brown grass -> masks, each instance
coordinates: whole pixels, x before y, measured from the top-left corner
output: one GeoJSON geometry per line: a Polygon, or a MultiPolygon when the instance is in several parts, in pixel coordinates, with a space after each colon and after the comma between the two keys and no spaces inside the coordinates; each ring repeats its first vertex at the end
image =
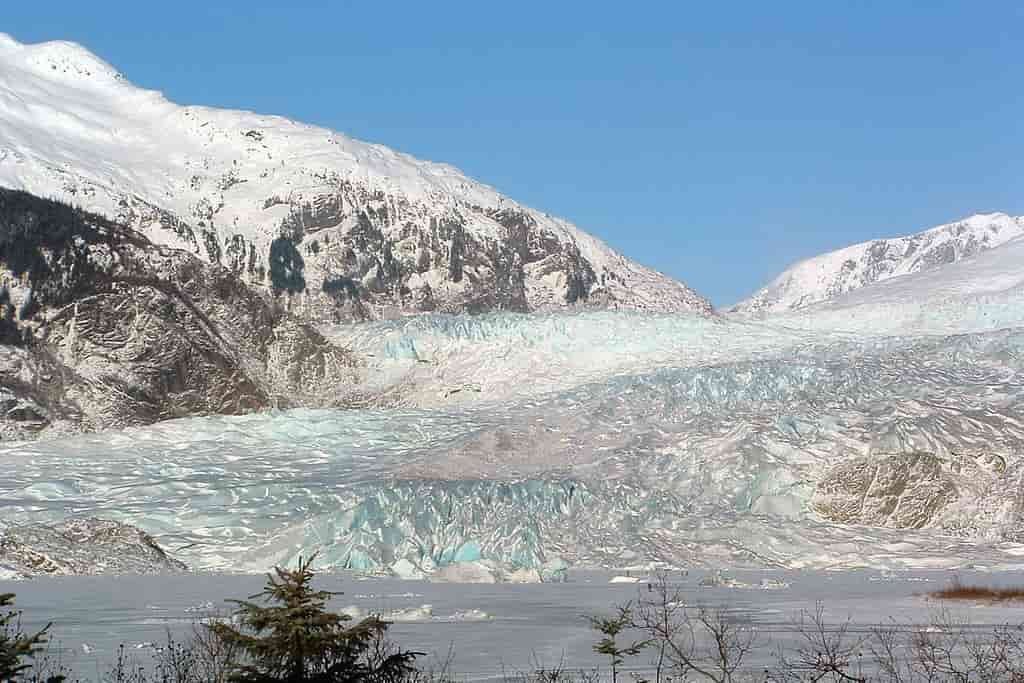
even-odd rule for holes
{"type": "Polygon", "coordinates": [[[1024,586],[998,587],[993,587],[963,584],[957,577],[948,587],[929,593],[928,597],[944,600],[974,601],[995,602],[1024,601],[1024,586]]]}

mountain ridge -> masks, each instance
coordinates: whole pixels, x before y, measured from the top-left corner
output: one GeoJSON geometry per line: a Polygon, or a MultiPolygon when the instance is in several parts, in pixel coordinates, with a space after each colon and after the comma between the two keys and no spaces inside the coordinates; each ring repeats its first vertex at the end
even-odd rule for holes
{"type": "Polygon", "coordinates": [[[141,234],[96,215],[19,191],[0,188],[0,440],[25,439],[150,423],[180,416],[208,414],[240,414],[277,407],[337,405],[359,380],[359,360],[351,353],[330,343],[311,326],[303,323],[265,292],[249,287],[218,265],[206,263],[188,252],[154,244],[141,234]]]}
{"type": "Polygon", "coordinates": [[[802,260],[789,267],[748,298],[729,308],[730,312],[762,315],[797,310],[828,301],[875,283],[903,275],[931,270],[1000,246],[1024,234],[1024,217],[1016,217],[1003,213],[975,214],[976,215],[907,235],[864,241],[802,260]]]}
{"type": "Polygon", "coordinates": [[[570,223],[525,206],[468,177],[450,165],[421,161],[378,144],[365,143],[323,128],[250,112],[176,105],[155,91],[136,88],[111,66],[76,43],[60,42],[23,45],[8,36],[0,39],[0,185],[71,202],[142,232],[152,241],[192,251],[208,261],[223,265],[247,282],[286,295],[288,306],[310,323],[366,319],[424,311],[547,310],[578,306],[711,314],[711,303],[685,285],[632,261],[570,223]]]}

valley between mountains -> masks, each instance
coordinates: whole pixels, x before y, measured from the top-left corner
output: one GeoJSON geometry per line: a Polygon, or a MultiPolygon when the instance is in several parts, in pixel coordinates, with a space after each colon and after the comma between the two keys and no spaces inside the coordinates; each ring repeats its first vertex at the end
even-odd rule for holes
{"type": "Polygon", "coordinates": [[[324,566],[414,578],[471,566],[502,576],[526,569],[542,580],[573,566],[697,565],[790,568],[1024,567],[1024,218],[988,212],[905,236],[854,245],[796,264],[742,303],[720,312],[685,284],[632,261],[575,226],[517,202],[451,168],[282,118],[177,104],[135,85],[82,47],[71,43],[22,44],[0,34],[0,463],[0,575],[206,570],[260,571],[318,548],[324,566]]]}

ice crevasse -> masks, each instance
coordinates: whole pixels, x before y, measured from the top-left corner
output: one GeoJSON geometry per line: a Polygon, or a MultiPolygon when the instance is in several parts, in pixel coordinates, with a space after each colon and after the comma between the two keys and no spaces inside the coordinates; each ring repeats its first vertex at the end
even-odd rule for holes
{"type": "Polygon", "coordinates": [[[928,284],[935,272],[897,278],[802,313],[755,320],[737,317],[600,312],[542,315],[429,316],[330,328],[324,333],[367,358],[365,391],[380,398],[356,409],[295,411],[175,420],[143,428],[3,447],[7,474],[0,483],[0,506],[6,524],[90,515],[132,522],[151,534],[174,555],[197,568],[262,570],[318,547],[322,563],[339,568],[422,576],[454,563],[492,562],[508,568],[550,569],[562,563],[621,566],[639,561],[770,566],[938,566],[964,562],[1013,563],[1024,528],[1024,447],[1024,300],[1020,280],[990,274],[1019,262],[1024,246],[1011,243],[947,271],[944,290],[928,284]],[[991,277],[955,277],[966,268],[984,269],[991,277]]]}

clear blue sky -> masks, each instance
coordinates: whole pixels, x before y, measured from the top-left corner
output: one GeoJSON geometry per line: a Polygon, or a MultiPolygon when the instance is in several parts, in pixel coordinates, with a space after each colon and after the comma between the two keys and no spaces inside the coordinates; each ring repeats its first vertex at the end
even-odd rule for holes
{"type": "Polygon", "coordinates": [[[1024,212],[1024,4],[1017,2],[752,2],[748,3],[628,2],[261,2],[171,1],[7,2],[0,14],[0,30],[28,42],[59,38],[81,42],[143,86],[160,90],[176,102],[251,109],[315,123],[429,159],[448,162],[524,203],[570,219],[633,258],[684,280],[722,306],[747,295],[793,261],[856,241],[913,231],[982,211],[1024,212]]]}

